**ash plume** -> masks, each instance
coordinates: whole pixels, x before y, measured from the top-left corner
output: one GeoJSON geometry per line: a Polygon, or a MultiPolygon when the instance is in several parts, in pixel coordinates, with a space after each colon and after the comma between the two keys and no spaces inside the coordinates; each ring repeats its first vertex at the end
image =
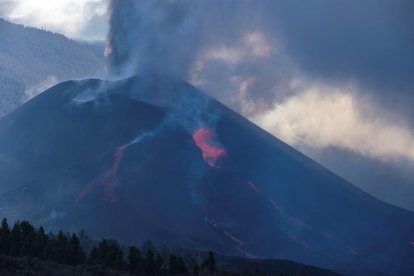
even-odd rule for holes
{"type": "Polygon", "coordinates": [[[157,1],[111,0],[109,4],[110,28],[108,35],[108,43],[106,51],[109,72],[116,75],[129,74],[137,74],[151,71],[170,74],[175,71],[175,76],[186,71],[186,64],[193,60],[196,53],[195,47],[189,52],[189,48],[196,46],[198,18],[197,13],[201,2],[195,1],[157,1]]]}
{"type": "MultiPolygon", "coordinates": [[[[391,166],[400,167],[399,162],[410,161],[407,166],[412,167],[414,163],[413,96],[414,83],[412,78],[414,67],[412,46],[414,37],[412,33],[413,18],[409,13],[413,6],[404,0],[388,1],[367,0],[362,4],[357,1],[332,1],[316,0],[311,3],[294,1],[250,0],[164,0],[109,0],[110,25],[107,48],[107,69],[110,76],[123,77],[155,72],[183,79],[204,91],[281,139],[311,156],[359,186],[366,187],[364,183],[378,181],[370,176],[357,177],[343,169],[331,167],[324,155],[333,149],[345,154],[351,152],[355,158],[385,162],[391,166]],[[308,118],[315,118],[314,123],[320,127],[309,127],[308,118]]],[[[364,189],[370,192],[378,190],[373,186],[364,189]]],[[[381,199],[389,197],[385,192],[381,199]]]]}

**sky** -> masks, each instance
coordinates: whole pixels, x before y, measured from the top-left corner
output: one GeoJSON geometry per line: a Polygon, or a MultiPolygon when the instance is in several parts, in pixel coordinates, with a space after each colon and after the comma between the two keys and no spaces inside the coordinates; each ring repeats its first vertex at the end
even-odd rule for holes
{"type": "Polygon", "coordinates": [[[107,31],[107,23],[106,12],[107,2],[103,0],[0,0],[0,16],[13,22],[23,24],[29,26],[33,26],[64,34],[71,38],[83,40],[105,40],[105,36],[107,31]]]}
{"type": "MultiPolygon", "coordinates": [[[[108,2],[103,0],[0,0],[0,16],[14,22],[62,33],[74,39],[89,40],[105,40],[109,29],[113,44],[119,39],[128,42],[133,50],[127,56],[129,69],[138,74],[150,68],[180,77],[204,90],[270,132],[370,193],[389,202],[414,210],[414,105],[414,1],[402,0],[331,1],[327,0],[303,1],[273,1],[269,0],[209,1],[125,1],[120,3],[133,3],[127,14],[113,14],[112,26],[133,26],[123,37],[117,29],[108,27],[110,13],[107,12],[108,2]]],[[[116,46],[109,44],[108,50],[116,50],[116,46]]]]}

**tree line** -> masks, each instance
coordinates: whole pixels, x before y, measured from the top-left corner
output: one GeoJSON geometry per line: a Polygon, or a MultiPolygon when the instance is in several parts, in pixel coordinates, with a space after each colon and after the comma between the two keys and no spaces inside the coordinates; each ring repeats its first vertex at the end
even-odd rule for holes
{"type": "Polygon", "coordinates": [[[150,240],[145,242],[140,248],[136,246],[130,246],[126,248],[122,248],[116,240],[111,240],[103,239],[93,244],[89,250],[86,251],[81,241],[85,236],[81,232],[80,237],[74,233],[70,234],[59,231],[57,235],[51,234],[46,234],[43,227],[36,228],[27,221],[16,221],[11,228],[6,218],[2,220],[0,231],[0,255],[4,255],[14,257],[28,257],[75,266],[82,264],[91,265],[98,265],[115,270],[126,271],[138,275],[207,275],[216,273],[216,265],[214,253],[210,251],[205,259],[197,262],[196,258],[192,256],[184,258],[178,255],[166,247],[155,248],[150,240]]]}

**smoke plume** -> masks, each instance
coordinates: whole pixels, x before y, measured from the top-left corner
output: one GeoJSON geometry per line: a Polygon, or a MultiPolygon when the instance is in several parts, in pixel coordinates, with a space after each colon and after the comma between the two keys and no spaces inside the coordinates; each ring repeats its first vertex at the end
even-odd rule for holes
{"type": "MultiPolygon", "coordinates": [[[[350,120],[347,127],[341,129],[341,137],[356,137],[355,130],[361,130],[364,143],[331,139],[324,134],[337,133],[337,124],[327,124],[322,128],[310,128],[305,124],[295,124],[295,130],[282,126],[290,121],[289,113],[282,112],[281,105],[299,98],[306,98],[307,91],[317,89],[315,96],[317,101],[336,96],[335,91],[347,89],[350,85],[346,79],[336,77],[338,81],[325,80],[301,68],[296,55],[287,48],[288,36],[285,31],[301,32],[292,28],[291,23],[281,11],[293,12],[298,7],[267,1],[204,1],[176,0],[158,1],[111,0],[109,5],[110,23],[107,52],[109,73],[116,75],[131,75],[152,72],[162,73],[184,79],[197,86],[291,144],[302,146],[308,143],[311,147],[322,145],[345,148],[363,155],[385,159],[402,156],[401,152],[393,150],[373,152],[373,148],[386,144],[388,136],[371,137],[366,129],[376,129],[378,124],[373,121],[350,120]],[[310,139],[296,139],[299,137],[316,137],[317,141],[310,139]],[[331,143],[322,143],[327,139],[331,143]],[[321,89],[328,86],[332,89],[321,89]]],[[[370,93],[370,90],[364,90],[360,81],[353,81],[352,97],[359,102],[358,106],[353,106],[354,113],[363,113],[364,101],[359,95],[370,93]]],[[[401,133],[412,133],[409,129],[387,123],[387,110],[367,114],[371,117],[380,115],[381,129],[401,128],[401,133]]],[[[319,113],[330,118],[341,117],[341,110],[328,102],[322,111],[332,109],[335,114],[319,113]]],[[[298,112],[312,109],[311,102],[304,102],[298,112]]],[[[405,143],[392,146],[401,149],[414,142],[410,137],[405,143]]],[[[325,12],[325,8],[320,8],[321,12],[325,12]]],[[[411,155],[405,156],[413,160],[411,155]]]]}
{"type": "MultiPolygon", "coordinates": [[[[330,1],[316,0],[311,3],[294,1],[250,0],[233,1],[217,0],[204,1],[190,0],[109,0],[110,27],[106,52],[108,73],[112,76],[126,76],[155,72],[183,79],[199,88],[280,138],[308,154],[316,151],[328,151],[333,148],[352,153],[362,160],[374,159],[380,162],[410,161],[413,165],[414,126],[413,96],[414,82],[412,76],[414,72],[412,27],[414,19],[409,12],[413,6],[406,1],[387,1],[367,0],[362,4],[357,1],[330,1]]],[[[335,171],[346,178],[353,178],[345,172],[335,171]]]]}

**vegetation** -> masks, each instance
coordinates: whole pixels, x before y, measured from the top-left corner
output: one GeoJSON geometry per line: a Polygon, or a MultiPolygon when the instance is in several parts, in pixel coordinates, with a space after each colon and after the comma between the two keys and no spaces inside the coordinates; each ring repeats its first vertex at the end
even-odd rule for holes
{"type": "MultiPolygon", "coordinates": [[[[207,258],[202,262],[201,269],[193,258],[191,264],[185,262],[184,259],[164,246],[156,250],[151,241],[147,241],[142,245],[141,249],[135,246],[129,246],[126,251],[126,256],[124,256],[124,250],[117,241],[104,239],[98,242],[86,253],[82,245],[81,240],[76,233],[69,234],[61,231],[56,235],[45,233],[45,229],[41,227],[37,229],[26,221],[16,222],[11,228],[6,218],[4,218],[1,224],[0,233],[0,255],[15,257],[23,257],[36,258],[43,261],[51,261],[62,264],[73,266],[84,264],[87,265],[97,265],[114,270],[125,271],[137,275],[208,275],[216,273],[215,261],[213,252],[209,252],[207,258]]],[[[80,236],[85,236],[82,232],[80,236]]]]}
{"type": "Polygon", "coordinates": [[[39,93],[59,81],[82,78],[92,76],[102,68],[103,50],[101,45],[81,43],[69,39],[62,35],[35,28],[14,24],[0,18],[0,31],[1,35],[0,46],[0,92],[2,96],[0,98],[0,115],[4,115],[25,101],[39,93]],[[101,49],[102,54],[98,54],[101,49]]]}
{"type": "Polygon", "coordinates": [[[27,221],[15,222],[11,227],[5,217],[1,222],[0,233],[0,275],[150,275],[263,275],[267,275],[266,271],[273,275],[338,275],[329,271],[282,260],[252,260],[236,257],[220,256],[221,260],[217,263],[215,254],[211,252],[205,253],[181,250],[177,252],[164,246],[156,248],[151,241],[144,242],[141,247],[132,246],[124,247],[114,240],[103,239],[99,241],[93,241],[82,231],[79,235],[66,233],[59,231],[57,235],[51,233],[46,235],[44,227],[36,228],[27,221]]]}

